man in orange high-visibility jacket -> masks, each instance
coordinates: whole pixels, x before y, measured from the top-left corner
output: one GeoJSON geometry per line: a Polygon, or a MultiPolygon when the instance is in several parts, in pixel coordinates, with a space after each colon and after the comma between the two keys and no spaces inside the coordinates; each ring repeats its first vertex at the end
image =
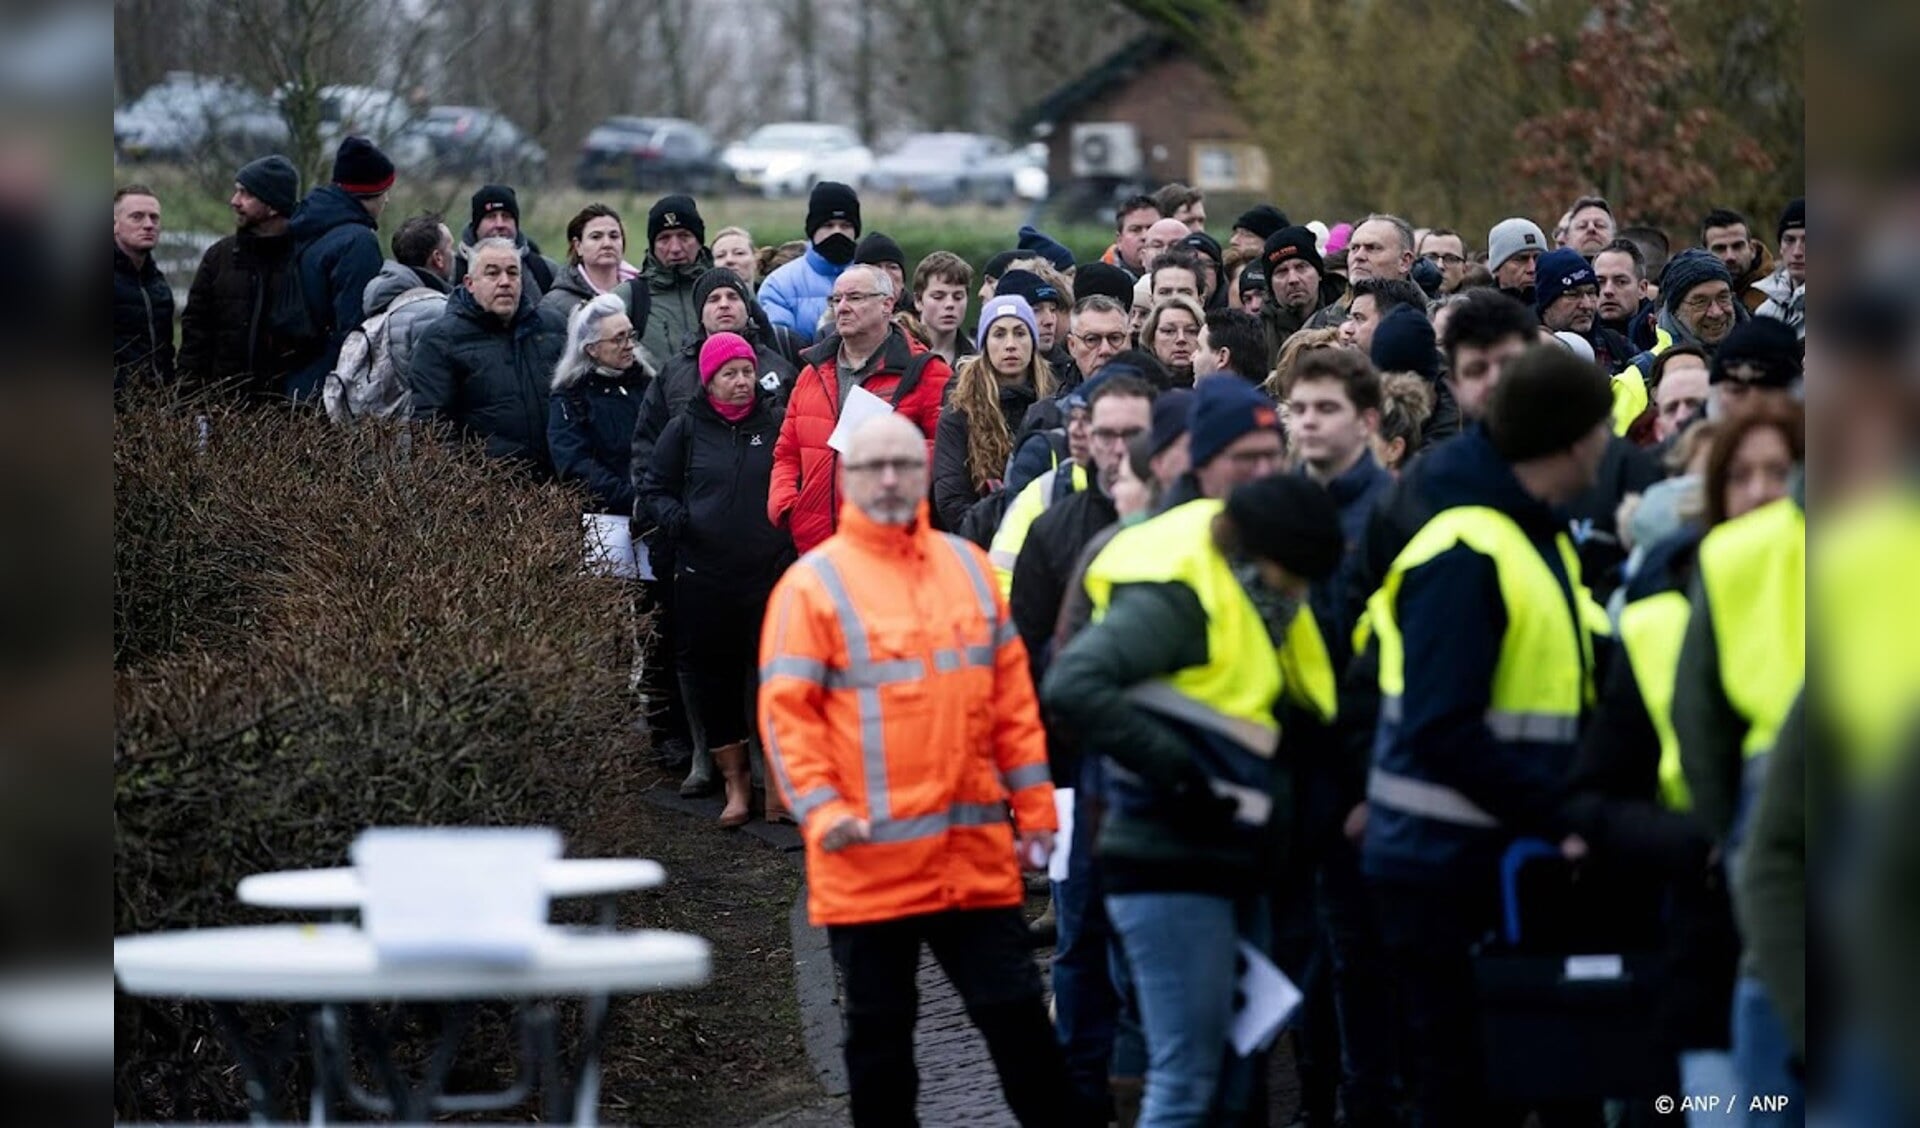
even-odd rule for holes
{"type": "Polygon", "coordinates": [[[791,568],[772,592],[761,644],[759,716],[768,762],[805,838],[810,918],[825,927],[845,988],[844,1044],[854,1125],[915,1125],[916,1074],[912,1055],[917,966],[923,941],[932,950],[985,1038],[1011,1108],[1023,1126],[1075,1124],[1064,1060],[1046,1013],[1021,911],[1020,862],[1043,867],[1057,824],[1044,739],[1024,648],[984,553],[972,544],[928,527],[926,438],[906,419],[892,414],[866,423],[852,438],[841,464],[843,505],[837,532],[791,568]]]}

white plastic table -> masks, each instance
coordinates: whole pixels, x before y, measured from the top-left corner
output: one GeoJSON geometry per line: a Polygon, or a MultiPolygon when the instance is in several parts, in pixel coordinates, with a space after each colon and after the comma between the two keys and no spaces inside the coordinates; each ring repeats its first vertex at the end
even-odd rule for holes
{"type": "Polygon", "coordinates": [[[513,1088],[499,1094],[444,1096],[439,1093],[472,1008],[456,1006],[426,1081],[416,1089],[405,1082],[365,1004],[406,1001],[460,1004],[492,999],[534,1000],[558,996],[586,996],[589,1002],[579,1061],[564,1086],[548,1086],[549,1114],[562,1117],[570,1094],[575,1123],[592,1124],[597,1103],[598,1057],[605,1007],[590,1004],[609,995],[641,993],[701,985],[710,975],[710,944],[699,936],[654,930],[603,932],[549,927],[538,938],[530,962],[513,966],[465,961],[383,962],[366,934],[352,924],[318,923],[193,930],[117,938],[114,949],[115,973],[123,989],[134,995],[208,1000],[245,1072],[256,1124],[272,1122],[271,1063],[250,1045],[235,1003],[276,1002],[308,1006],[315,1066],[314,1122],[325,1122],[331,1095],[342,1093],[369,1110],[425,1120],[432,1112],[469,1112],[515,1106],[532,1090],[532,1071],[554,1080],[562,1078],[553,1015],[545,1006],[533,1011],[523,1031],[528,1057],[513,1088]],[[389,1095],[385,1098],[365,1095],[352,1082],[344,1065],[349,1057],[341,1010],[361,1039],[389,1095]]]}
{"type": "MultiPolygon", "coordinates": [[[[360,909],[365,893],[353,866],[322,869],[281,871],[251,875],[240,882],[237,890],[238,900],[249,905],[295,911],[351,912],[360,909]]],[[[548,895],[554,898],[608,898],[617,894],[657,887],[664,883],[665,871],[657,862],[643,859],[562,859],[547,863],[542,876],[548,895]]]]}

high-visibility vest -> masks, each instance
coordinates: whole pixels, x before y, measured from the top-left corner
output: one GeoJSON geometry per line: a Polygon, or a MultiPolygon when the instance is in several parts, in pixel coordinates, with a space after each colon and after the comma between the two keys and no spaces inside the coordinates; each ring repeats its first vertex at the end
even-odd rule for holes
{"type": "MultiPolygon", "coordinates": [[[[1396,601],[1406,574],[1461,544],[1491,560],[1495,568],[1507,619],[1484,720],[1496,744],[1574,746],[1583,710],[1595,703],[1592,636],[1607,633],[1605,614],[1582,585],[1578,557],[1567,533],[1555,533],[1555,546],[1568,581],[1565,589],[1532,541],[1508,515],[1490,507],[1464,506],[1444,510],[1427,523],[1393,562],[1382,585],[1369,601],[1369,618],[1379,643],[1382,730],[1368,787],[1369,799],[1377,805],[1428,819],[1469,827],[1494,828],[1499,821],[1457,790],[1432,779],[1392,736],[1399,726],[1405,681],[1405,654],[1396,601]]],[[[1460,623],[1458,629],[1482,629],[1479,623],[1460,623]]]]}
{"type": "Polygon", "coordinates": [[[1699,552],[1699,577],[1706,594],[1724,695],[1733,709],[1749,725],[1741,750],[1748,759],[1768,752],[1804,681],[1806,638],[1806,534],[1804,513],[1792,498],[1782,499],[1714,528],[1703,538],[1699,552]]]}
{"type": "Polygon", "coordinates": [[[1621,611],[1619,635],[1647,713],[1660,742],[1658,781],[1661,801],[1670,809],[1682,812],[1691,809],[1691,795],[1681,765],[1678,740],[1673,726],[1672,707],[1680,655],[1689,618],[1690,605],[1683,591],[1667,590],[1633,601],[1621,611]]]}
{"type": "Polygon", "coordinates": [[[1856,786],[1869,786],[1883,778],[1920,730],[1920,616],[1896,596],[1912,583],[1914,561],[1920,561],[1920,499],[1907,487],[1855,502],[1843,511],[1827,516],[1812,547],[1818,558],[1808,576],[1809,596],[1814,602],[1812,643],[1821,663],[1820,697],[1824,704],[1823,717],[1838,742],[1841,773],[1856,786]]]}
{"type": "Polygon", "coordinates": [[[1198,499],[1121,530],[1088,566],[1084,582],[1096,622],[1106,615],[1116,586],[1138,583],[1180,583],[1192,590],[1207,615],[1207,661],[1133,687],[1128,695],[1136,704],[1210,738],[1196,742],[1196,758],[1220,792],[1240,798],[1243,813],[1251,814],[1266,801],[1272,761],[1282,734],[1274,710],[1284,698],[1326,721],[1336,713],[1337,683],[1327,648],[1309,607],[1303,602],[1288,628],[1283,644],[1276,646],[1263,619],[1212,539],[1212,522],[1225,506],[1217,499],[1198,499]]]}
{"type": "Polygon", "coordinates": [[[1087,488],[1086,470],[1079,462],[1069,462],[1037,477],[1025,487],[1008,508],[991,542],[989,554],[1002,595],[1010,595],[1014,569],[1019,553],[1034,522],[1059,498],[1087,488]],[[1063,480],[1060,476],[1063,469],[1069,469],[1069,477],[1063,480]]]}

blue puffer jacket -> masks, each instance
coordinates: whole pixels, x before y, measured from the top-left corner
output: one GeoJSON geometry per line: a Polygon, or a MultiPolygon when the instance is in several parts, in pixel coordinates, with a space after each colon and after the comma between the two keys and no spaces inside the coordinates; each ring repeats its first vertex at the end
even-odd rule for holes
{"type": "Polygon", "coordinates": [[[360,202],[338,186],[329,184],[313,190],[296,210],[289,225],[295,244],[295,261],[304,295],[316,318],[322,318],[323,343],[316,352],[287,375],[285,394],[298,401],[317,398],[326,375],[336,365],[344,338],[364,320],[363,296],[368,284],[381,270],[383,259],[374,219],[360,202]]]}
{"type": "MultiPolygon", "coordinates": [[[[1469,881],[1491,889],[1500,853],[1513,836],[1529,834],[1557,838],[1557,812],[1578,743],[1495,738],[1485,723],[1494,675],[1509,621],[1494,560],[1461,543],[1405,573],[1395,608],[1404,646],[1405,687],[1398,720],[1383,710],[1374,748],[1374,769],[1451,787],[1500,822],[1496,827],[1471,826],[1417,815],[1376,802],[1371,805],[1362,854],[1363,868],[1370,877],[1414,881],[1469,881]]],[[[1564,517],[1525,491],[1478,424],[1426,456],[1425,491],[1437,512],[1462,505],[1495,508],[1513,519],[1545,560],[1578,623],[1580,618],[1573,587],[1579,577],[1567,575],[1554,539],[1567,531],[1564,517]]]]}
{"type": "Polygon", "coordinates": [[[817,328],[827,311],[827,299],[834,283],[846,267],[832,265],[810,244],[803,256],[780,267],[765,279],[758,292],[758,299],[773,325],[786,327],[809,344],[815,341],[817,328]]]}

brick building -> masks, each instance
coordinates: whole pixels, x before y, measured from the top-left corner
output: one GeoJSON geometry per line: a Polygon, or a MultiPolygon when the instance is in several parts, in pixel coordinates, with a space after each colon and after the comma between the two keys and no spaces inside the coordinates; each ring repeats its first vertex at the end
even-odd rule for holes
{"type": "Polygon", "coordinates": [[[1048,173],[1054,189],[1091,204],[1136,185],[1149,188],[1171,181],[1182,181],[1211,193],[1259,195],[1270,188],[1267,162],[1219,78],[1167,36],[1151,32],[1136,39],[1049,94],[1025,113],[1018,126],[1045,136],[1049,151],[1048,173]]]}

